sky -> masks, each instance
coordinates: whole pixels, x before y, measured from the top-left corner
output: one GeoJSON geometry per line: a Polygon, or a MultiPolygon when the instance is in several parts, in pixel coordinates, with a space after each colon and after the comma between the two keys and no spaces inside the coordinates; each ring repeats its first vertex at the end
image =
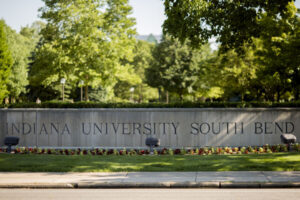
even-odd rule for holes
{"type": "MultiPolygon", "coordinates": [[[[4,19],[9,26],[18,32],[22,27],[32,24],[33,21],[40,20],[39,15],[38,9],[44,6],[43,0],[0,0],[0,19],[4,19]]],[[[137,32],[142,35],[146,34],[147,35],[151,33],[157,35],[162,33],[162,29],[161,27],[165,18],[164,11],[163,0],[129,0],[130,5],[133,7],[133,12],[132,17],[136,18],[137,25],[136,26],[137,32]]]]}
{"type": "MultiPolygon", "coordinates": [[[[137,25],[136,26],[137,32],[141,35],[147,35],[151,33],[157,35],[162,33],[162,29],[161,27],[165,18],[164,11],[163,0],[129,0],[130,4],[133,8],[133,12],[132,16],[136,18],[137,25]]],[[[18,31],[23,27],[32,24],[35,20],[40,20],[38,16],[39,14],[38,9],[45,4],[40,0],[0,0],[0,19],[4,19],[9,26],[18,31]]],[[[300,9],[300,0],[296,0],[296,7],[300,9]]]]}

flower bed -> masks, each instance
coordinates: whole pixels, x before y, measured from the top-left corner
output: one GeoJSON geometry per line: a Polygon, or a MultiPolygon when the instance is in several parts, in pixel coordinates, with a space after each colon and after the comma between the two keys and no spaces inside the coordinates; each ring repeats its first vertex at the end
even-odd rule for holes
{"type": "MultiPolygon", "coordinates": [[[[300,144],[292,144],[289,150],[289,145],[266,145],[259,147],[254,147],[250,146],[246,147],[211,147],[180,149],[169,149],[165,148],[161,149],[154,149],[153,155],[215,155],[238,154],[260,154],[282,152],[287,152],[289,151],[300,152],[300,144]]],[[[17,154],[41,154],[64,155],[82,155],[105,156],[114,155],[118,156],[135,155],[146,155],[150,154],[149,149],[102,149],[98,148],[92,149],[51,149],[39,148],[17,147],[10,153],[17,154]]],[[[7,148],[0,148],[0,152],[7,152],[7,148]]]]}

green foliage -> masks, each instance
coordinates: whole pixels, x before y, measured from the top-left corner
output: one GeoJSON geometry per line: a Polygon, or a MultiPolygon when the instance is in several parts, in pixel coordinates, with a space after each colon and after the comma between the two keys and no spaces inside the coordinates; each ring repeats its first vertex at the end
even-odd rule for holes
{"type": "Polygon", "coordinates": [[[165,10],[165,14],[168,16],[163,25],[163,30],[165,34],[167,33],[179,38],[182,42],[186,39],[190,39],[192,44],[197,47],[200,44],[204,44],[212,37],[217,37],[223,48],[224,49],[238,48],[244,45],[244,43],[251,42],[253,37],[258,37],[264,28],[258,21],[262,14],[265,12],[270,16],[283,16],[286,10],[286,6],[292,0],[276,0],[268,1],[250,0],[246,1],[238,0],[231,1],[203,0],[195,0],[191,1],[179,0],[164,0],[165,10]]]}
{"type": "Polygon", "coordinates": [[[232,1],[198,0],[193,1],[165,0],[165,12],[168,17],[163,25],[165,35],[160,43],[156,44],[154,36],[150,35],[148,39],[154,42],[135,41],[134,19],[129,17],[132,11],[127,0],[43,0],[45,5],[41,10],[41,17],[48,23],[36,22],[29,26],[23,27],[18,34],[1,20],[0,26],[0,102],[6,97],[13,102],[30,101],[35,102],[38,97],[44,103],[40,105],[32,104],[13,104],[6,107],[82,107],[134,107],[191,107],[256,107],[299,106],[300,92],[300,19],[293,1],[285,0],[263,1],[254,0],[248,1],[232,1]],[[53,102],[46,102],[50,100],[59,100],[62,96],[61,78],[67,79],[64,89],[67,101],[80,101],[81,87],[83,87],[85,99],[93,102],[85,104],[80,102],[74,104],[53,102]],[[214,36],[221,45],[218,51],[212,52],[206,41],[214,36]],[[209,101],[242,101],[244,102],[229,103],[217,102],[203,103],[209,101]],[[170,105],[157,103],[145,104],[149,102],[161,102],[165,99],[170,105]],[[78,84],[81,80],[85,81],[83,85],[78,84]],[[201,43],[201,48],[196,49],[191,47],[199,47],[201,43]],[[127,104],[133,102],[142,104],[127,104]]]}
{"type": "Polygon", "coordinates": [[[223,54],[220,54],[216,61],[214,66],[212,66],[216,68],[211,69],[209,76],[212,76],[215,80],[211,84],[218,87],[223,89],[224,93],[222,95],[223,98],[228,99],[234,96],[240,96],[241,100],[244,101],[247,94],[250,94],[252,87],[251,82],[256,78],[256,74],[257,66],[255,62],[254,51],[252,47],[246,44],[243,48],[244,52],[245,52],[243,56],[238,55],[237,51],[231,50],[223,54]]]}
{"type": "Polygon", "coordinates": [[[219,51],[219,55],[208,59],[201,68],[201,72],[199,75],[199,80],[197,84],[197,91],[196,96],[203,100],[207,98],[212,98],[226,100],[235,99],[245,101],[285,101],[298,100],[300,97],[300,73],[299,69],[300,63],[299,53],[300,45],[299,41],[300,19],[296,14],[296,9],[293,3],[289,3],[281,17],[277,16],[262,14],[258,22],[264,28],[259,39],[253,39],[252,45],[246,43],[239,49],[243,51],[242,55],[236,50],[229,50],[226,52],[219,51]],[[215,93],[213,96],[211,92],[215,93]]]}
{"type": "Polygon", "coordinates": [[[260,67],[258,71],[257,83],[260,87],[265,99],[271,101],[284,99],[287,100],[293,99],[298,100],[300,97],[300,67],[299,69],[300,63],[300,18],[297,14],[297,9],[293,3],[290,3],[287,7],[287,9],[281,18],[267,15],[263,15],[259,22],[264,28],[260,38],[260,43],[257,52],[257,62],[259,63],[260,67]]]}
{"type": "Polygon", "coordinates": [[[77,102],[73,103],[57,101],[49,101],[47,102],[42,102],[41,104],[37,104],[33,102],[31,103],[18,103],[14,104],[2,105],[3,107],[12,108],[260,108],[283,107],[300,107],[300,101],[292,102],[183,102],[161,103],[142,103],[138,104],[130,103],[108,103],[86,102],[77,102]]]}
{"type": "Polygon", "coordinates": [[[84,1],[78,0],[74,1],[50,0],[44,0],[46,6],[41,9],[41,17],[47,21],[47,26],[41,30],[42,38],[41,43],[36,51],[35,58],[32,69],[32,75],[31,79],[32,85],[36,86],[41,85],[55,87],[63,77],[67,79],[67,84],[73,87],[77,87],[79,81],[83,79],[85,90],[85,99],[88,100],[88,86],[95,87],[101,85],[106,91],[107,99],[111,99],[113,95],[113,87],[116,82],[116,76],[122,68],[127,67],[120,64],[121,59],[129,59],[132,55],[132,48],[135,40],[133,36],[136,31],[132,28],[135,23],[133,19],[128,17],[131,12],[131,8],[128,4],[127,0],[109,0],[102,1],[98,0],[88,1],[84,1]]]}
{"type": "Polygon", "coordinates": [[[21,29],[20,34],[17,33],[8,26],[5,26],[5,30],[7,35],[7,39],[9,48],[12,53],[13,63],[11,72],[7,86],[9,92],[9,96],[12,102],[18,100],[21,94],[24,96],[26,92],[26,88],[28,84],[28,76],[29,58],[37,43],[39,39],[38,29],[38,25],[42,26],[42,22],[36,22],[30,27],[25,27],[21,29]]]}
{"type": "Polygon", "coordinates": [[[157,99],[157,90],[151,87],[146,83],[145,70],[150,67],[150,63],[153,58],[152,56],[152,52],[154,45],[150,43],[140,40],[136,42],[135,47],[133,51],[133,59],[125,61],[123,62],[128,65],[128,68],[125,68],[125,70],[117,75],[118,81],[114,88],[116,99],[117,101],[121,99],[121,101],[128,100],[140,102],[147,102],[152,99],[157,99]],[[132,87],[135,91],[130,91],[132,87]]]}
{"type": "Polygon", "coordinates": [[[198,59],[200,54],[200,52],[191,48],[188,41],[182,44],[177,40],[173,40],[170,36],[167,35],[163,37],[162,42],[157,45],[153,51],[153,61],[150,68],[147,68],[146,72],[147,82],[150,86],[155,87],[162,88],[169,92],[173,92],[179,95],[182,101],[184,94],[192,93],[194,89],[194,86],[197,80],[197,75],[199,71],[198,59]]]}
{"type": "Polygon", "coordinates": [[[13,61],[10,50],[7,43],[7,36],[6,36],[4,28],[5,28],[5,24],[3,20],[0,20],[0,102],[2,102],[4,98],[9,93],[7,89],[7,85],[9,80],[9,77],[11,73],[11,69],[13,62],[13,61]]]}

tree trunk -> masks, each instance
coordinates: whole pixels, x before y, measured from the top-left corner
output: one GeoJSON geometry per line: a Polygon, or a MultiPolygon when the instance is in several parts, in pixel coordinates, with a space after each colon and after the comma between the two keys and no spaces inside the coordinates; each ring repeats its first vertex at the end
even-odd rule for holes
{"type": "Polygon", "coordinates": [[[294,98],[296,101],[299,100],[299,91],[300,90],[296,89],[294,94],[294,98]]]}
{"type": "Polygon", "coordinates": [[[12,104],[16,103],[16,101],[15,97],[11,97],[11,102],[12,104]]]}
{"type": "Polygon", "coordinates": [[[158,100],[160,103],[161,99],[161,91],[159,87],[158,89],[158,100]]]}
{"type": "Polygon", "coordinates": [[[180,98],[180,102],[183,102],[183,94],[181,93],[179,94],[180,98]]]}
{"type": "Polygon", "coordinates": [[[140,85],[139,90],[140,90],[139,93],[139,102],[140,104],[143,100],[142,87],[142,85],[140,85]]]}
{"type": "Polygon", "coordinates": [[[280,92],[278,88],[277,93],[277,102],[279,102],[280,98],[280,92]]]}
{"type": "Polygon", "coordinates": [[[88,85],[85,85],[85,101],[86,101],[90,100],[88,98],[88,85]]]}
{"type": "Polygon", "coordinates": [[[169,104],[169,92],[167,90],[166,95],[166,103],[169,104]]]}

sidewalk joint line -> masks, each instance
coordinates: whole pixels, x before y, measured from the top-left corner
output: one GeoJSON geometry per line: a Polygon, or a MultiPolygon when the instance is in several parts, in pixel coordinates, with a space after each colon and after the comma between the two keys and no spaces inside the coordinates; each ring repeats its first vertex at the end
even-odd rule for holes
{"type": "Polygon", "coordinates": [[[260,171],[263,176],[265,177],[268,182],[271,182],[271,179],[262,171],[260,171]]]}

